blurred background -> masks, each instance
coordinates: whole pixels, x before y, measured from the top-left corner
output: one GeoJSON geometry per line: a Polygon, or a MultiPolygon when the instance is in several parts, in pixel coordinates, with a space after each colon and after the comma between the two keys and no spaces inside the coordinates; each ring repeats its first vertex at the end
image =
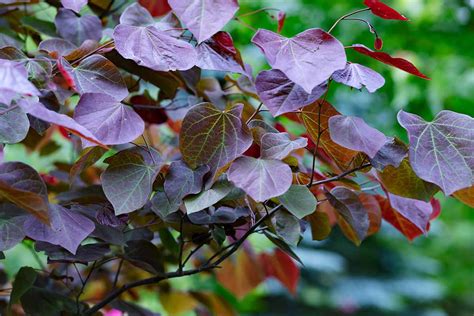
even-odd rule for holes
{"type": "MultiPolygon", "coordinates": [[[[428,236],[419,238],[410,243],[390,225],[384,225],[379,233],[369,238],[358,248],[342,236],[336,227],[329,239],[323,242],[312,242],[309,230],[297,252],[306,266],[302,268],[301,278],[296,295],[292,296],[276,281],[269,280],[239,301],[213,279],[205,276],[181,279],[172,282],[172,286],[183,289],[210,290],[223,296],[243,315],[359,315],[474,316],[474,210],[453,199],[440,197],[443,205],[441,217],[434,221],[428,236]]],[[[425,81],[348,50],[348,60],[371,67],[386,78],[386,85],[374,94],[350,89],[341,85],[332,85],[328,100],[343,114],[361,116],[370,124],[389,135],[395,135],[406,140],[406,134],[396,121],[396,114],[401,108],[430,120],[441,110],[446,109],[474,116],[474,0],[387,0],[386,2],[409,18],[409,22],[389,21],[380,19],[366,12],[357,17],[368,18],[384,41],[384,52],[410,60],[433,80],[425,81]]],[[[327,30],[342,15],[363,7],[361,0],[240,0],[241,14],[265,7],[277,8],[287,13],[282,35],[293,36],[309,28],[319,27],[327,30]]],[[[227,26],[243,56],[245,62],[253,66],[254,74],[268,67],[261,52],[249,42],[256,28],[276,29],[276,21],[265,12],[241,18],[250,28],[233,21],[227,26]]],[[[358,43],[373,47],[374,38],[366,24],[355,21],[344,21],[332,32],[346,46],[358,43]]],[[[45,258],[27,251],[27,243],[6,252],[7,259],[2,264],[10,277],[24,264],[40,266],[38,262],[45,262],[45,258]]],[[[23,160],[45,171],[70,149],[61,150],[45,159],[25,153],[21,146],[12,146],[5,153],[7,160],[23,160]]],[[[140,303],[152,310],[167,315],[154,293],[140,290],[140,303]]],[[[256,249],[268,247],[268,242],[255,237],[252,242],[256,249]]]]}

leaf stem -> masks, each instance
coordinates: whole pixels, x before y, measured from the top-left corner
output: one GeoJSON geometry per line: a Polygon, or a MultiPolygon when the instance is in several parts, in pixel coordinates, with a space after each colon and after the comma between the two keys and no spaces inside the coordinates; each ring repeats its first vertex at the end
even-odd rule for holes
{"type": "Polygon", "coordinates": [[[331,33],[336,26],[342,21],[348,18],[349,17],[362,12],[368,11],[371,9],[369,8],[363,8],[365,9],[360,9],[352,12],[345,15],[344,15],[337,20],[336,21],[328,31],[327,33],[331,33]]]}
{"type": "Polygon", "coordinates": [[[256,116],[261,110],[262,105],[263,107],[263,103],[262,101],[254,112],[246,122],[247,126],[256,116]]]}
{"type": "Polygon", "coordinates": [[[340,180],[350,174],[357,171],[367,168],[372,166],[371,163],[367,163],[360,166],[347,171],[340,174],[336,176],[322,180],[311,183],[310,187],[311,186],[313,186],[328,183],[340,180]]]}

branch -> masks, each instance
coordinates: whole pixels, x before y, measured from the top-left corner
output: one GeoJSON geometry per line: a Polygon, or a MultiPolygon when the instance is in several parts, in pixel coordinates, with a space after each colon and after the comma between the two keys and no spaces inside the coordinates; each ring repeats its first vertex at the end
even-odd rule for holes
{"type": "Polygon", "coordinates": [[[350,174],[357,171],[367,168],[372,166],[371,163],[367,163],[360,166],[342,173],[336,176],[326,179],[318,181],[311,183],[311,186],[323,184],[332,182],[340,180],[350,174]]]}

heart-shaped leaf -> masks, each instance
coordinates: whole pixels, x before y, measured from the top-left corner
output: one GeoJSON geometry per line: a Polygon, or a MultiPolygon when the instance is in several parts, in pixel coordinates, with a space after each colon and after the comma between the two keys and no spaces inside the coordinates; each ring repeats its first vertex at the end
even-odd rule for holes
{"type": "Polygon", "coordinates": [[[89,93],[102,93],[107,94],[114,99],[119,101],[128,96],[128,90],[117,67],[106,58],[97,54],[95,54],[84,59],[78,66],[74,68],[63,58],[58,61],[63,70],[71,77],[74,82],[74,87],[80,94],[89,93]]]}
{"type": "Polygon", "coordinates": [[[113,206],[116,215],[129,213],[143,207],[148,200],[152,191],[152,185],[162,165],[162,159],[155,151],[151,151],[131,149],[122,151],[104,161],[109,164],[106,170],[102,173],[101,178],[103,189],[106,196],[113,206]]]}
{"type": "Polygon", "coordinates": [[[184,201],[187,213],[190,214],[198,212],[211,206],[218,202],[228,195],[232,190],[233,186],[229,182],[225,181],[219,181],[214,184],[210,189],[202,191],[202,192],[194,196],[187,197],[184,201]]]}
{"type": "Polygon", "coordinates": [[[308,215],[312,214],[316,210],[317,202],[315,197],[308,188],[304,185],[292,185],[286,193],[278,197],[279,200],[284,207],[295,216],[300,219],[308,215]]]}
{"type": "Polygon", "coordinates": [[[251,157],[241,157],[233,162],[228,172],[228,177],[230,181],[243,190],[253,199],[258,202],[262,202],[274,197],[279,196],[288,191],[292,183],[292,171],[288,165],[278,160],[258,159],[251,157]]]}
{"type": "Polygon", "coordinates": [[[380,88],[385,84],[385,80],[380,74],[369,68],[355,63],[348,63],[345,69],[336,71],[332,76],[332,79],[337,82],[344,84],[357,89],[361,89],[364,85],[371,94],[380,88]]]}
{"type": "Polygon", "coordinates": [[[21,63],[14,61],[0,59],[0,102],[6,105],[10,105],[11,101],[16,98],[20,96],[27,95],[38,95],[40,94],[36,87],[28,80],[28,73],[26,68],[21,63]]]}
{"type": "Polygon", "coordinates": [[[102,36],[102,27],[100,19],[97,16],[91,15],[78,16],[74,11],[60,8],[56,16],[55,21],[56,29],[61,37],[79,46],[86,40],[90,39],[98,42],[102,36]]]}
{"type": "Polygon", "coordinates": [[[88,0],[61,0],[61,3],[64,8],[72,10],[77,13],[79,13],[82,8],[87,4],[88,0]]]}
{"type": "Polygon", "coordinates": [[[337,115],[329,118],[329,130],[331,139],[336,143],[346,148],[366,153],[369,157],[373,158],[386,143],[386,136],[382,133],[366,124],[364,120],[358,117],[350,116],[337,115]]]}
{"type": "Polygon", "coordinates": [[[74,254],[82,241],[86,238],[94,231],[95,227],[94,223],[89,219],[80,213],[73,211],[59,205],[50,204],[49,211],[50,225],[45,224],[33,217],[28,218],[24,225],[24,229],[27,236],[36,240],[48,242],[52,244],[61,246],[70,252],[74,254]]]}
{"type": "Polygon", "coordinates": [[[4,251],[9,249],[13,247],[17,244],[22,241],[25,236],[23,229],[23,222],[24,222],[26,213],[21,209],[12,204],[6,203],[0,203],[0,251],[4,251]]]}
{"type": "Polygon", "coordinates": [[[447,196],[459,190],[471,186],[474,182],[474,157],[472,153],[474,152],[474,119],[466,115],[460,114],[450,111],[441,111],[432,122],[426,122],[419,116],[402,111],[398,113],[398,121],[408,132],[410,143],[410,150],[409,154],[411,166],[417,175],[424,180],[438,185],[447,196]]]}
{"type": "Polygon", "coordinates": [[[334,72],[345,67],[347,59],[343,45],[331,35],[320,29],[309,29],[291,38],[286,38],[276,33],[266,30],[259,29],[252,39],[252,42],[258,46],[264,53],[269,63],[273,68],[281,70],[289,79],[302,87],[307,93],[311,93],[315,87],[322,84],[327,81],[334,72]]]}
{"type": "Polygon", "coordinates": [[[275,69],[267,71],[262,71],[257,75],[255,83],[256,90],[261,100],[274,116],[278,116],[290,112],[295,111],[314,102],[322,96],[327,91],[327,85],[325,82],[322,84],[315,87],[310,94],[308,93],[300,86],[291,81],[282,71],[275,69]]]}
{"type": "Polygon", "coordinates": [[[381,62],[394,67],[400,69],[413,75],[425,79],[429,80],[431,79],[419,71],[417,67],[410,62],[405,59],[401,58],[395,58],[386,53],[382,52],[376,52],[372,50],[361,44],[355,44],[350,47],[360,53],[368,56],[381,62]]]}
{"type": "Polygon", "coordinates": [[[239,8],[237,0],[168,0],[169,4],[178,17],[193,34],[197,39],[199,44],[206,40],[219,31],[230,21],[238,9],[239,8]]]}
{"type": "Polygon", "coordinates": [[[9,201],[26,210],[44,222],[48,222],[48,199],[46,186],[45,184],[35,169],[21,162],[7,162],[0,164],[0,197],[9,201]]]}
{"type": "MultiPolygon", "coordinates": [[[[144,131],[145,125],[141,117],[130,107],[110,97],[110,95],[98,93],[87,93],[82,95],[74,113],[74,119],[80,124],[93,133],[93,134],[101,143],[109,145],[129,143],[139,137],[144,131]]],[[[86,147],[92,144],[85,143],[86,147]]]]}
{"type": "Polygon", "coordinates": [[[201,103],[192,108],[186,115],[182,123],[179,146],[184,160],[193,169],[201,165],[208,165],[213,174],[218,170],[241,155],[251,146],[252,142],[251,134],[248,128],[242,121],[241,116],[243,108],[243,104],[238,104],[223,111],[220,110],[210,103],[201,103]]]}
{"type": "Polygon", "coordinates": [[[281,160],[287,157],[293,151],[307,146],[307,138],[300,137],[292,141],[288,133],[265,133],[262,137],[260,142],[261,148],[261,157],[267,159],[272,159],[281,160]]]}

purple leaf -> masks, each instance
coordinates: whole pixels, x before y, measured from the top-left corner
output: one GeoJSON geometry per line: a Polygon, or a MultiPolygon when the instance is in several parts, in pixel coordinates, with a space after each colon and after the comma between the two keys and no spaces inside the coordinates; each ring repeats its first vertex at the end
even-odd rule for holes
{"type": "Polygon", "coordinates": [[[401,197],[393,194],[388,193],[388,197],[393,210],[397,211],[397,213],[401,215],[406,219],[417,227],[422,233],[426,233],[430,217],[433,211],[433,208],[430,202],[421,201],[419,200],[401,197]]]}
{"type": "Polygon", "coordinates": [[[25,236],[23,229],[23,222],[25,221],[25,217],[26,213],[21,209],[12,204],[6,203],[2,203],[0,206],[0,251],[4,251],[9,249],[13,247],[17,244],[22,241],[25,236]]]}
{"type": "Polygon", "coordinates": [[[267,159],[272,159],[281,160],[285,158],[293,151],[297,149],[303,148],[307,146],[307,139],[302,137],[298,138],[292,141],[288,133],[267,133],[262,136],[261,141],[261,157],[267,159]]]}
{"type": "MultiPolygon", "coordinates": [[[[74,119],[80,124],[90,131],[101,143],[108,145],[124,144],[132,141],[139,137],[143,132],[145,127],[144,122],[140,116],[130,107],[110,97],[110,95],[98,93],[87,93],[82,95],[74,113],[74,119]]],[[[90,143],[84,142],[85,146],[90,146],[90,143]]]]}
{"type": "Polygon", "coordinates": [[[104,147],[108,148],[103,144],[87,129],[68,116],[66,115],[55,112],[48,109],[38,102],[30,100],[21,100],[19,104],[25,112],[37,118],[50,123],[61,126],[67,129],[73,133],[78,135],[86,140],[94,143],[98,145],[104,147]]]}
{"type": "Polygon", "coordinates": [[[373,158],[377,153],[385,144],[387,139],[384,134],[366,124],[361,118],[341,115],[337,115],[329,118],[329,130],[331,139],[339,145],[349,149],[366,153],[369,157],[373,158]]]}
{"type": "Polygon", "coordinates": [[[9,47],[14,47],[20,49],[21,49],[22,45],[22,43],[16,39],[11,37],[7,35],[2,33],[1,35],[0,33],[0,48],[9,47]]]}
{"type": "Polygon", "coordinates": [[[211,38],[200,44],[196,47],[198,56],[196,65],[202,69],[221,71],[226,71],[243,74],[247,74],[239,60],[240,57],[235,50],[230,34],[223,32],[219,32],[211,38]],[[219,40],[219,39],[225,36],[230,43],[230,48],[234,48],[234,52],[230,51],[223,46],[219,40]],[[217,36],[220,34],[226,34],[224,35],[217,36]]]}
{"type": "Polygon", "coordinates": [[[260,72],[257,76],[255,84],[258,95],[267,108],[269,109],[273,116],[278,116],[290,112],[295,111],[314,102],[324,94],[327,88],[327,83],[324,83],[315,87],[310,94],[308,93],[300,86],[291,81],[282,71],[276,69],[260,72]]]}
{"type": "Polygon", "coordinates": [[[89,236],[94,230],[95,226],[93,222],[83,215],[77,212],[68,209],[60,205],[50,204],[49,212],[50,220],[50,224],[49,226],[41,222],[33,217],[29,217],[24,224],[24,229],[27,236],[35,240],[48,242],[52,244],[61,246],[73,254],[75,254],[77,249],[83,240],[89,236]]]}
{"type": "Polygon", "coordinates": [[[203,179],[205,174],[209,171],[209,167],[205,165],[200,167],[195,170],[190,169],[182,160],[171,163],[170,168],[164,182],[164,192],[157,192],[152,199],[152,210],[164,217],[178,210],[183,198],[190,194],[196,194],[202,191],[203,183],[203,179]]]}
{"type": "Polygon", "coordinates": [[[44,222],[48,222],[48,198],[46,185],[35,169],[21,162],[6,162],[1,164],[0,165],[0,198],[7,200],[28,211],[44,222]]]}
{"type": "Polygon", "coordinates": [[[326,195],[330,203],[336,210],[350,227],[356,235],[357,239],[353,240],[358,244],[366,237],[370,224],[368,214],[356,193],[351,190],[344,187],[335,187],[330,193],[326,195]]]}
{"type": "Polygon", "coordinates": [[[51,77],[51,71],[52,67],[51,63],[48,59],[41,56],[34,58],[30,58],[26,55],[20,50],[16,48],[12,47],[7,47],[0,49],[0,58],[19,62],[24,65],[27,70],[29,79],[35,83],[43,85],[49,81],[51,77]]]}
{"type": "Polygon", "coordinates": [[[59,34],[63,38],[79,46],[87,39],[98,41],[102,38],[102,27],[100,19],[96,16],[91,15],[77,16],[74,11],[66,9],[60,9],[55,19],[55,24],[59,34]]]}
{"type": "Polygon", "coordinates": [[[72,10],[77,13],[79,13],[82,8],[86,5],[88,1],[86,0],[61,0],[61,3],[64,8],[72,10]]]}
{"type": "Polygon", "coordinates": [[[0,102],[9,106],[12,100],[24,95],[38,95],[40,94],[36,87],[32,83],[28,81],[28,73],[25,67],[20,63],[12,61],[6,60],[0,60],[0,102]]]}
{"type": "Polygon", "coordinates": [[[74,69],[64,58],[60,59],[61,66],[73,80],[75,85],[75,89],[81,94],[86,93],[103,93],[107,94],[116,100],[120,101],[128,96],[128,89],[117,67],[113,63],[103,56],[95,54],[86,58],[74,69]]]}
{"type": "Polygon", "coordinates": [[[15,105],[9,107],[3,104],[0,104],[0,143],[6,144],[10,144],[17,143],[23,140],[26,136],[28,132],[30,125],[28,118],[25,112],[19,107],[15,105]]]}
{"type": "Polygon", "coordinates": [[[188,214],[188,218],[192,223],[200,225],[219,224],[231,224],[235,222],[240,218],[250,216],[250,210],[245,207],[241,207],[233,208],[225,206],[220,206],[217,210],[213,211],[209,209],[194,213],[188,214]]]}
{"type": "Polygon", "coordinates": [[[234,187],[227,181],[217,181],[210,189],[200,192],[199,194],[187,197],[184,200],[184,206],[185,204],[187,214],[195,213],[214,205],[225,197],[231,192],[234,187]]]}
{"type": "Polygon", "coordinates": [[[55,52],[59,56],[66,56],[77,48],[77,46],[67,40],[59,38],[50,38],[52,39],[47,39],[43,41],[39,44],[39,50],[45,51],[49,53],[50,54],[55,52]]]}
{"type": "Polygon", "coordinates": [[[149,152],[145,150],[139,150],[135,148],[128,150],[124,150],[105,160],[109,165],[106,170],[102,173],[101,178],[103,189],[106,196],[113,206],[116,215],[129,213],[143,207],[147,201],[152,191],[152,185],[163,163],[161,157],[154,151],[149,152]]]}
{"type": "Polygon", "coordinates": [[[253,199],[258,202],[262,202],[266,200],[283,194],[288,191],[292,183],[292,171],[288,165],[280,161],[276,160],[258,159],[250,157],[241,157],[233,162],[228,172],[228,177],[230,181],[243,190],[253,199]]]}
{"type": "Polygon", "coordinates": [[[398,168],[403,160],[408,154],[408,148],[403,142],[396,138],[388,138],[384,145],[370,161],[373,167],[379,170],[382,170],[389,165],[398,168]]]}
{"type": "Polygon", "coordinates": [[[196,51],[192,45],[184,41],[175,38],[175,32],[166,30],[174,27],[168,21],[155,23],[149,12],[138,4],[134,4],[126,9],[120,18],[121,23],[115,28],[113,36],[117,51],[125,58],[134,60],[139,65],[147,67],[157,71],[186,70],[191,68],[196,64],[197,56],[196,51]]]}
{"type": "Polygon", "coordinates": [[[426,181],[434,183],[440,187],[447,196],[459,190],[471,186],[474,182],[474,154],[474,119],[466,115],[444,110],[440,112],[432,122],[426,122],[419,116],[402,111],[398,113],[398,121],[408,132],[410,142],[409,155],[411,165],[416,174],[421,178],[426,181]]]}
{"type": "Polygon", "coordinates": [[[364,85],[371,94],[380,88],[385,84],[385,80],[380,74],[369,68],[355,63],[348,63],[345,69],[336,71],[332,76],[332,79],[337,82],[350,86],[357,89],[361,89],[364,85]]]}
{"type": "Polygon", "coordinates": [[[273,68],[281,70],[289,79],[302,87],[306,92],[311,93],[313,89],[327,81],[334,72],[345,67],[347,59],[343,45],[331,35],[320,29],[310,29],[298,34],[292,38],[286,38],[271,31],[259,29],[252,40],[264,53],[269,63],[273,68]]]}
{"type": "Polygon", "coordinates": [[[232,19],[239,7],[237,1],[238,0],[168,0],[169,4],[178,17],[193,34],[197,39],[199,44],[206,40],[219,31],[232,19]]]}
{"type": "Polygon", "coordinates": [[[185,117],[182,124],[179,147],[184,159],[192,169],[202,165],[208,165],[213,175],[218,170],[241,155],[251,146],[252,142],[251,134],[248,128],[242,121],[241,116],[243,108],[243,104],[238,104],[223,111],[221,111],[210,103],[201,103],[192,108],[185,117]]]}

